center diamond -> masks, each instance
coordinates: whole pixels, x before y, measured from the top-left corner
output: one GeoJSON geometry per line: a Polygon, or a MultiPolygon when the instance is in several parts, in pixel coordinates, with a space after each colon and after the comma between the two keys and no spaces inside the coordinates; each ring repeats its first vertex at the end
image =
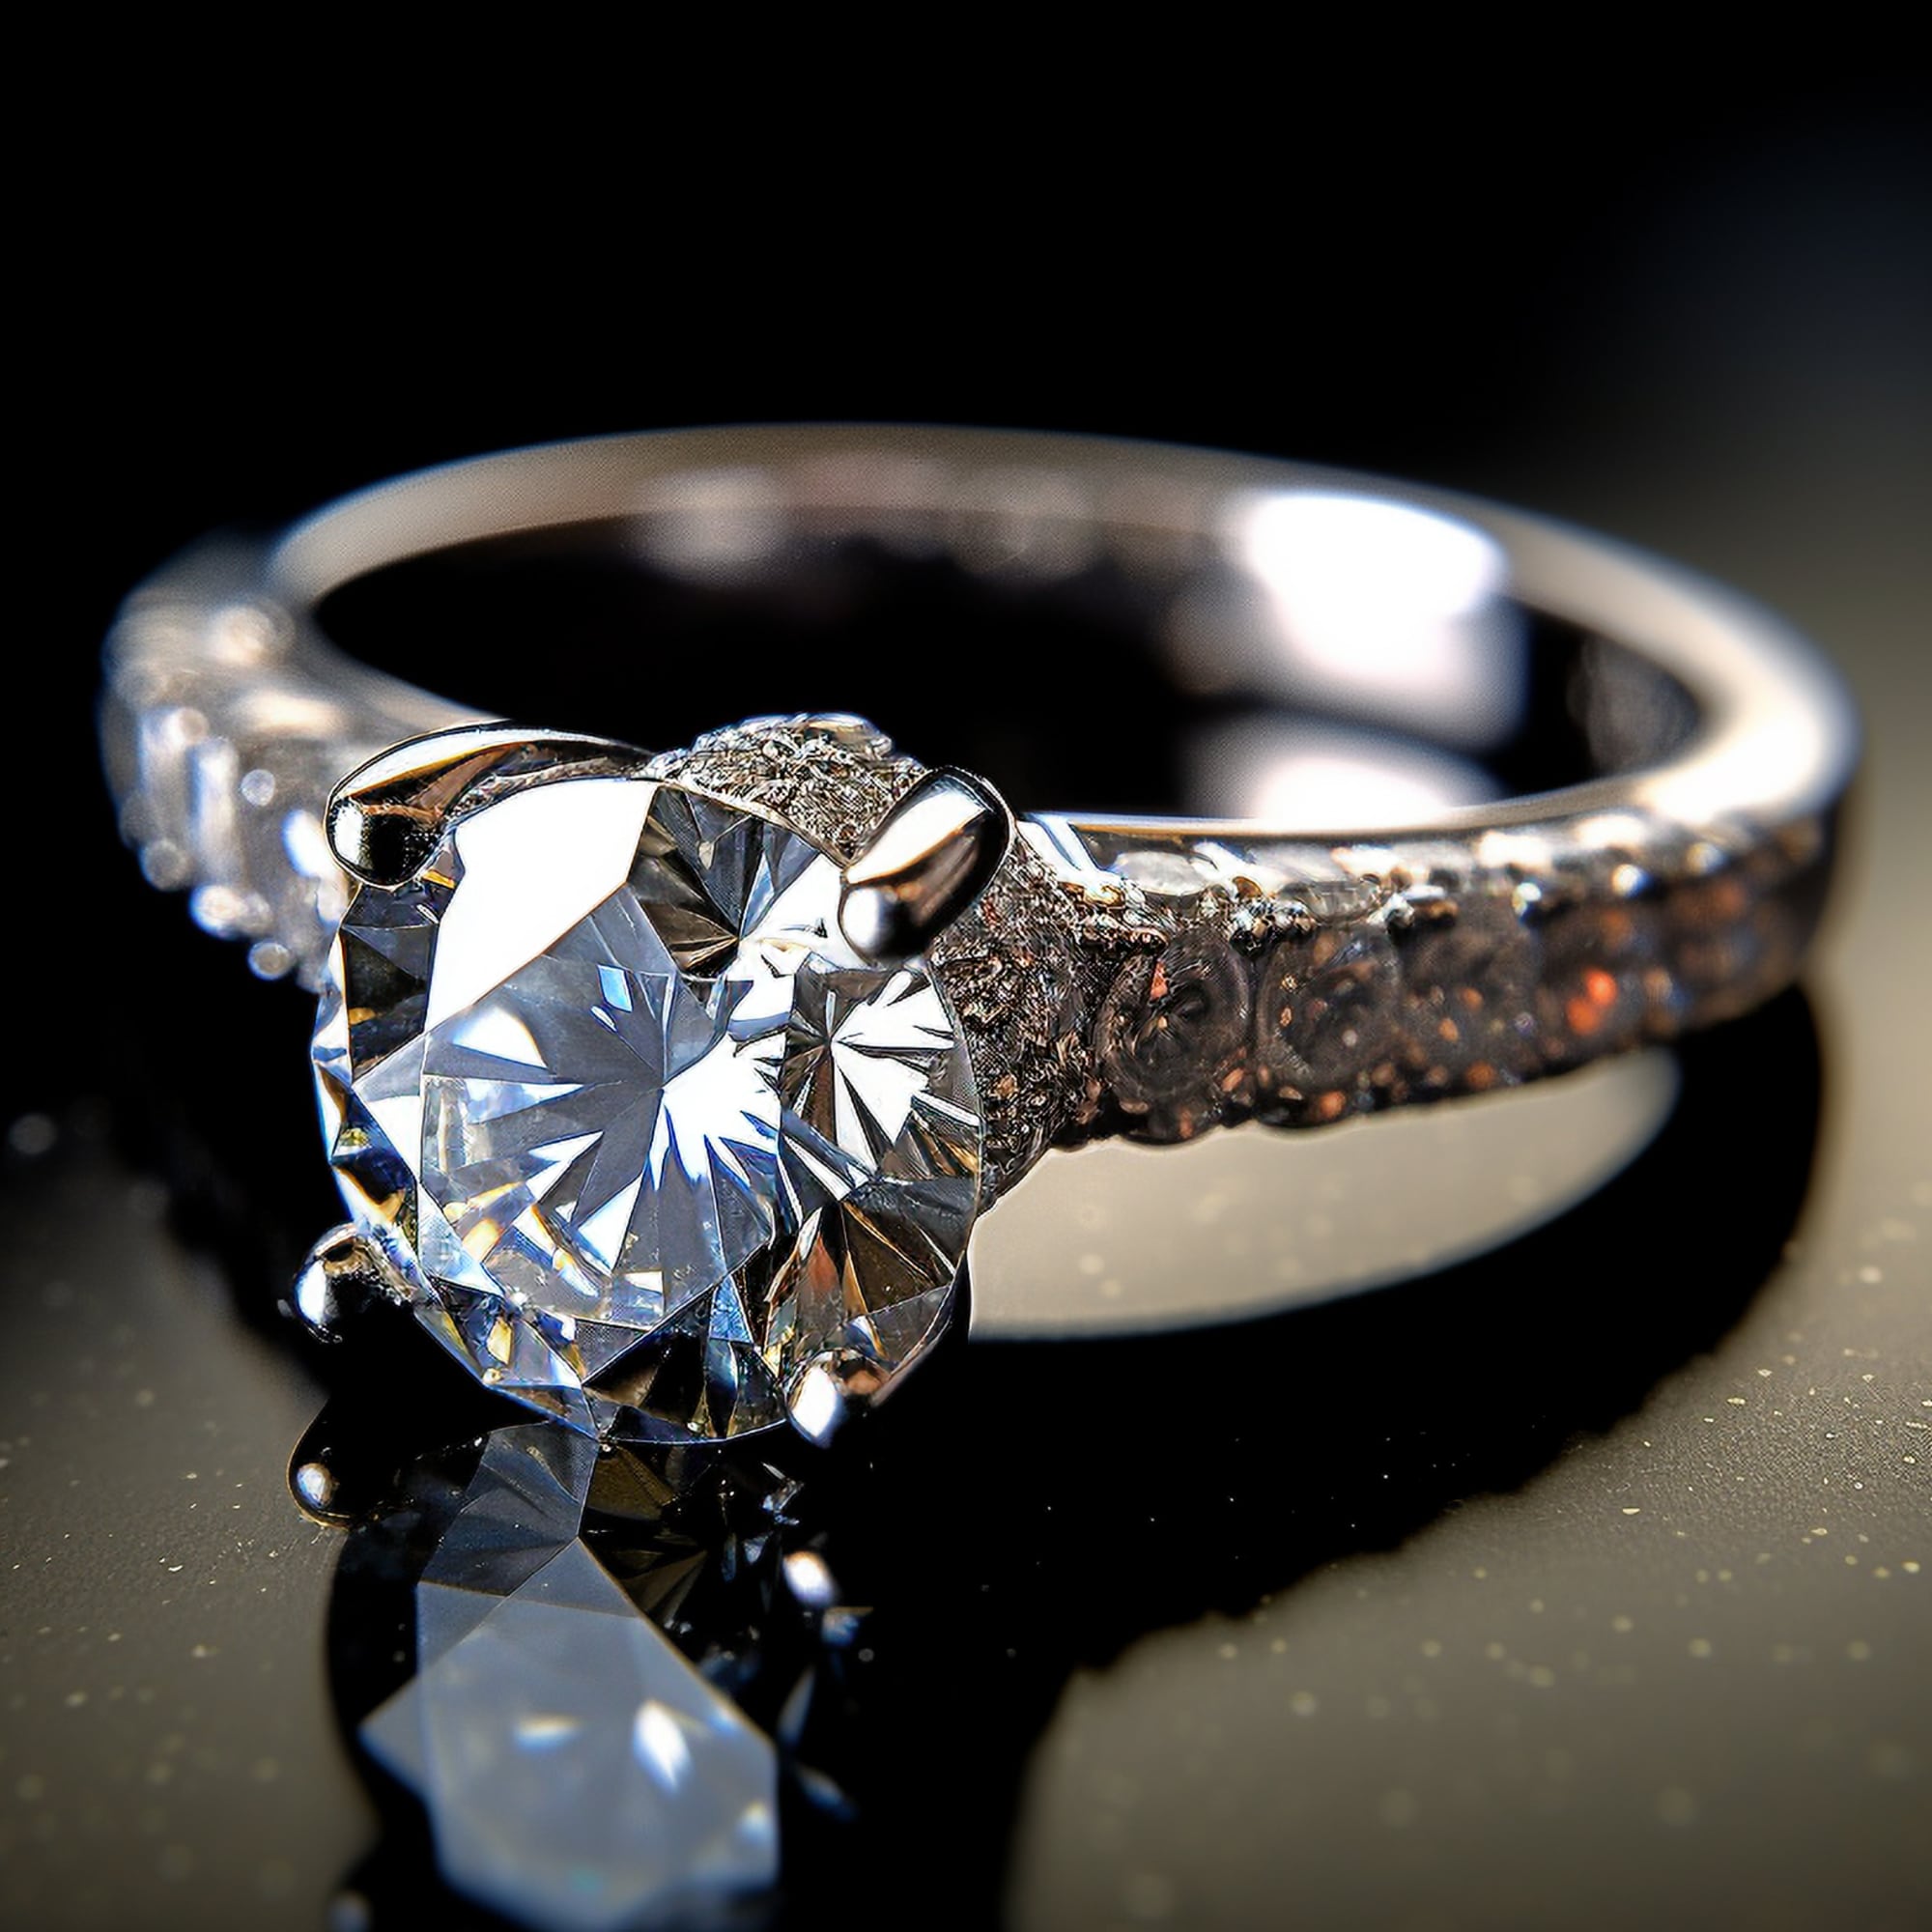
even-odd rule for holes
{"type": "Polygon", "coordinates": [[[411,884],[357,892],[331,957],[313,1052],[332,1160],[351,1210],[400,1269],[420,1320],[481,1378],[581,1428],[622,1438],[731,1436],[796,1416],[818,1434],[845,1396],[874,1395],[944,1325],[979,1196],[980,1121],[968,1059],[948,1008],[923,964],[869,966],[839,933],[839,861],[782,821],[664,781],[561,775],[463,815],[411,884]]]}

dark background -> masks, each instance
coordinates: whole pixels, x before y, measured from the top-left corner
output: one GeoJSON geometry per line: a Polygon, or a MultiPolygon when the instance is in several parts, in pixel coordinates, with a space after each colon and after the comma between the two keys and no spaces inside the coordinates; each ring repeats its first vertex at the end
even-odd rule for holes
{"type": "MultiPolygon", "coordinates": [[[[1754,1128],[1788,1107],[1809,1191],[1789,1184],[1791,1145],[1744,1141],[1780,1198],[1754,1202],[1735,1110],[1702,1113],[1664,1223],[1652,1196],[1517,1266],[1469,1323],[1347,1321],[1283,1346],[1347,1363],[1346,1387],[1303,1389],[1304,1424],[1214,1434],[1197,1462],[1165,1418],[1135,1411],[986,1465],[1012,1517],[932,1509],[914,1567],[944,1633],[946,1589],[991,1580],[1000,1607],[969,1669],[922,1664],[946,1725],[998,1710],[969,1752],[927,1744],[934,1854],[1024,1924],[1692,1924],[1909,1926],[1932,1912],[1923,1822],[1932,1786],[1932,1062],[1925,1020],[1932,470],[1932,156],[1923,85],[1880,63],[1722,85],[1599,71],[1537,88],[1449,69],[1399,99],[1363,65],[1256,64],[1230,58],[1082,89],[1083,111],[1009,89],[955,109],[809,101],[770,113],[630,53],[631,121],[493,94],[457,128],[401,94],[287,95],[275,71],[222,88],[157,68],[138,114],[80,97],[112,162],[91,186],[49,163],[22,195],[16,466],[29,479],[9,719],[22,865],[9,890],[10,1042],[0,1110],[57,1122],[51,1152],[8,1154],[10,1352],[0,1367],[0,1918],[40,1924],[311,1922],[368,1832],[332,1737],[317,1662],[332,1552],[276,1491],[314,1391],[231,1317],[260,1283],[211,1272],[156,1213],[130,1089],[235,1087],[228,1037],[266,1059],[302,1021],[135,884],[96,782],[89,738],[95,653],[118,598],[180,545],[219,524],[272,524],[352,487],[444,457],[599,430],[790,418],[960,421],[1177,439],[1406,474],[1574,517],[1696,564],[1784,610],[1846,666],[1869,717],[1871,756],[1844,885],[1807,996],[1705,1061],[1699,1093],[1747,1091],[1754,1128]],[[1029,1599],[1021,1570],[1055,1542],[1013,1490],[1031,1483],[1098,1523],[1029,1599]],[[209,1529],[216,1474],[242,1520],[209,1529]],[[1152,1488],[1151,1532],[1117,1497],[1152,1488]],[[982,1757],[1003,1793],[960,1791],[982,1757]]],[[[327,1185],[308,1170],[261,1239],[298,1247],[327,1214],[327,1185]]]]}

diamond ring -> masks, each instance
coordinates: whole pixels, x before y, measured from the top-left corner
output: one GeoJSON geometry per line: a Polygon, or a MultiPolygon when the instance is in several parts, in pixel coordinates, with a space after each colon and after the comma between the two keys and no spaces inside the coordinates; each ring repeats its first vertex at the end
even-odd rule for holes
{"type": "Polygon", "coordinates": [[[817,1440],[891,1388],[952,1318],[973,1223],[1053,1150],[1112,1134],[1173,1143],[1246,1119],[1297,1129],[1512,1087],[1744,1011],[1790,980],[1816,922],[1859,735],[1846,694],[1822,659],[1762,610],[1675,567],[1538,519],[1443,493],[1247,458],[1095,440],[955,431],[816,428],[672,433],[567,444],[459,464],[348,497],[270,543],[211,541],[130,597],[110,641],[102,736],[125,832],[155,884],[187,890],[202,926],[247,942],[254,970],[320,989],[313,1057],[327,1150],[352,1219],[315,1248],[293,1305],[326,1336],[372,1295],[402,1303],[479,1380],[600,1439],[710,1440],[789,1424],[817,1440]],[[510,724],[358,660],[356,599],[386,583],[431,681],[464,688],[493,667],[525,689],[581,643],[598,692],[640,696],[643,724],[711,692],[713,726],[669,753],[574,728],[510,724]],[[781,703],[864,700],[896,728],[957,743],[969,710],[1023,780],[1199,795],[1208,816],[1103,815],[1027,796],[1018,813],[962,760],[920,764],[856,715],[802,709],[719,725],[771,678],[781,703]],[[627,587],[582,638],[552,637],[545,586],[567,565],[627,587]]]}

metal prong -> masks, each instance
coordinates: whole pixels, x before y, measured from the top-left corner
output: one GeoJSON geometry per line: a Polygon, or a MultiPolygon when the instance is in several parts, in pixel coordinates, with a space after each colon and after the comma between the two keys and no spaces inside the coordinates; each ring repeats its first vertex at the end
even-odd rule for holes
{"type": "Polygon", "coordinates": [[[460,798],[482,780],[520,768],[601,758],[638,759],[643,754],[616,741],[572,734],[548,733],[502,724],[449,728],[397,744],[357,769],[336,786],[329,799],[325,821],[329,844],[339,864],[359,881],[382,886],[400,885],[412,876],[436,847],[460,798]]]}
{"type": "Polygon", "coordinates": [[[894,964],[922,951],[978,899],[1009,851],[1014,834],[1012,816],[1002,799],[982,781],[952,769],[931,771],[890,811],[873,838],[844,870],[838,921],[847,940],[862,956],[877,964],[894,964]]]}
{"type": "Polygon", "coordinates": [[[378,1299],[406,1303],[409,1291],[378,1247],[351,1223],[333,1229],[311,1248],[294,1285],[286,1309],[313,1338],[328,1344],[338,1343],[362,1310],[378,1299]]]}

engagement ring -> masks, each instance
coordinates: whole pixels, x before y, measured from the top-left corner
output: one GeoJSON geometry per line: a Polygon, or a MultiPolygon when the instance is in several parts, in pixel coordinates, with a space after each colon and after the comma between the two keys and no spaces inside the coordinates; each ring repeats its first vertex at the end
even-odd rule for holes
{"type": "Polygon", "coordinates": [[[246,942],[255,970],[320,989],[313,1055],[327,1152],[352,1218],[317,1247],[293,1294],[304,1321],[332,1336],[368,1296],[395,1300],[484,1383],[603,1441],[711,1441],[789,1423],[815,1440],[890,1389],[953,1319],[972,1227],[1053,1151],[1112,1135],[1172,1144],[1242,1121],[1317,1129],[1410,1104],[1488,1095],[1743,1012],[1790,981],[1817,920],[1858,730],[1837,677],[1775,617],[1700,578],[1605,540],[1455,495],[1257,459],[1094,440],[923,429],[766,428],[607,439],[465,462],[348,497],[270,543],[212,540],[132,596],[111,639],[103,742],[125,833],[156,885],[187,890],[201,925],[246,942]],[[402,573],[403,638],[444,698],[347,654],[355,598],[402,573]],[[996,755],[1012,803],[945,751],[924,765],[844,706],[856,702],[918,749],[969,743],[996,755]],[[569,567],[605,587],[582,634],[528,594],[569,567]],[[702,698],[714,725],[680,750],[639,749],[620,736],[702,698]],[[533,729],[469,699],[487,675],[529,690],[533,729]],[[543,685],[570,657],[578,695],[554,713],[543,685]],[[441,568],[455,588],[433,604],[411,574],[441,568]],[[1151,797],[1212,815],[1151,815],[1151,797]]]}

